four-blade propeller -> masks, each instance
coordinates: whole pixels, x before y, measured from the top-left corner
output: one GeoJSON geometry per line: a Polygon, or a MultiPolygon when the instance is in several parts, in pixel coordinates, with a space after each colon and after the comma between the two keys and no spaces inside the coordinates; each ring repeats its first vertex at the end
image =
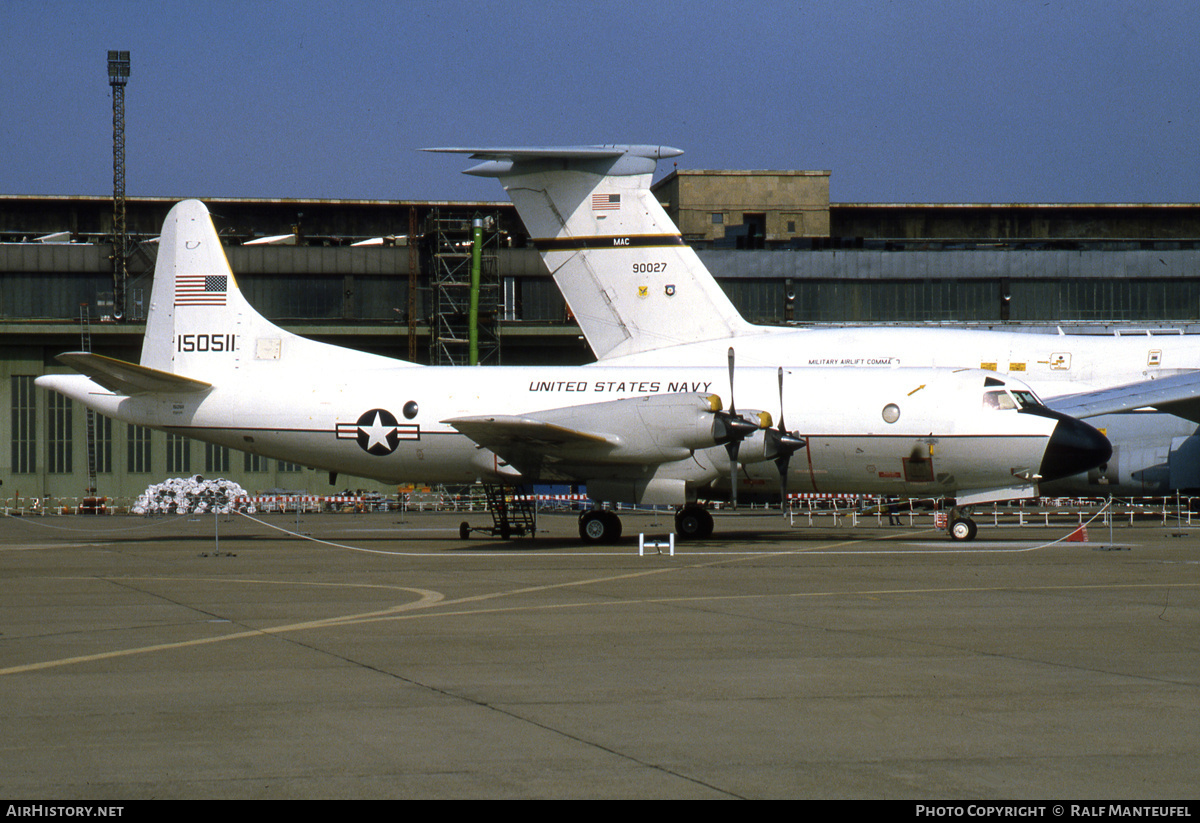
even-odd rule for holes
{"type": "Polygon", "coordinates": [[[765,432],[768,459],[773,458],[780,475],[781,503],[786,508],[788,500],[788,469],[791,457],[796,451],[807,446],[807,441],[787,431],[784,422],[783,381],[785,372],[781,366],[778,370],[778,380],[780,407],[780,414],[777,428],[769,429],[765,432]]]}
{"type": "Polygon", "coordinates": [[[787,474],[791,455],[808,444],[805,440],[786,430],[783,412],[783,368],[778,371],[780,410],[778,426],[772,429],[769,414],[762,412],[756,413],[749,419],[737,412],[734,394],[735,350],[731,346],[728,350],[728,362],[730,393],[730,406],[728,411],[714,411],[713,437],[716,444],[725,446],[730,462],[731,502],[733,509],[737,507],[739,455],[742,442],[760,430],[764,430],[766,458],[774,460],[780,474],[781,498],[785,506],[787,499],[787,474]]]}

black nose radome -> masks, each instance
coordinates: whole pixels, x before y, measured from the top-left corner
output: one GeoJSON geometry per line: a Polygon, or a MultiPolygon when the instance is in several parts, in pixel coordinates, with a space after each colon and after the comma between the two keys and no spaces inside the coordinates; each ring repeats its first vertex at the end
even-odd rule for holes
{"type": "Polygon", "coordinates": [[[1112,446],[1106,437],[1093,427],[1081,421],[1064,415],[1053,414],[1058,421],[1052,433],[1045,451],[1039,472],[1044,481],[1054,480],[1087,471],[1106,463],[1112,455],[1112,446]]]}

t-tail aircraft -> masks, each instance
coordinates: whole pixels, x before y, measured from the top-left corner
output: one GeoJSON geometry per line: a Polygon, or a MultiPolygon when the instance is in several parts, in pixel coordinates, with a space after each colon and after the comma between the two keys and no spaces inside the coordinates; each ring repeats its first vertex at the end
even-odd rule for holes
{"type": "Polygon", "coordinates": [[[669,362],[687,366],[708,363],[731,345],[744,364],[873,370],[860,378],[872,381],[894,366],[969,367],[1010,374],[1029,384],[1052,408],[1090,421],[1107,433],[1115,448],[1112,458],[1101,467],[1045,486],[1048,494],[1157,495],[1180,489],[1200,489],[1200,335],[1062,335],[942,328],[801,328],[752,325],[744,320],[649,190],[657,160],[680,156],[682,151],[664,146],[616,145],[610,146],[524,148],[437,148],[430,151],[466,154],[481,162],[464,173],[498,179],[508,194],[600,364],[616,366],[669,362]]]}
{"type": "MultiPolygon", "coordinates": [[[[44,375],[36,382],[115,419],[311,467],[389,482],[490,483],[564,482],[585,484],[593,501],[678,505],[676,527],[682,537],[707,537],[713,520],[697,499],[752,487],[924,497],[953,495],[978,502],[1034,496],[1038,483],[1101,465],[1111,453],[1105,437],[1084,423],[1045,408],[1021,381],[978,370],[894,369],[867,375],[852,370],[743,367],[727,349],[716,363],[691,366],[638,365],[559,367],[427,367],[305,339],[279,328],[250,307],[237,285],[205,205],[192,199],[173,206],[163,226],[140,362],[135,364],[81,351],[58,357],[81,374],[44,375]],[[719,397],[728,390],[729,409],[719,397]]],[[[580,515],[579,531],[583,540],[611,542],[621,535],[620,519],[599,507],[580,515]]],[[[975,526],[964,517],[951,525],[953,537],[973,537],[975,526]]]]}

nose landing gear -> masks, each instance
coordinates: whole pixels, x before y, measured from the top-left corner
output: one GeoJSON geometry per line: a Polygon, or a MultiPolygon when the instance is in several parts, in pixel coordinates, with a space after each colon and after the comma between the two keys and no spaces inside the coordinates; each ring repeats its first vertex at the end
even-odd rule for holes
{"type": "Polygon", "coordinates": [[[949,533],[952,540],[959,541],[966,541],[973,540],[977,534],[977,526],[974,521],[968,518],[960,518],[950,522],[949,533]]]}
{"type": "Polygon", "coordinates": [[[967,541],[974,540],[977,534],[977,525],[965,512],[957,507],[953,507],[949,514],[949,522],[948,533],[950,538],[955,541],[967,541]]]}

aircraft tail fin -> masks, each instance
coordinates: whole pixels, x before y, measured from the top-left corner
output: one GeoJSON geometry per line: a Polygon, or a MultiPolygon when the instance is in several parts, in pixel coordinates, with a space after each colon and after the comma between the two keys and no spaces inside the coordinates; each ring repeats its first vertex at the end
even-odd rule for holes
{"type": "Polygon", "coordinates": [[[312,370],[359,367],[385,363],[395,366],[396,361],[302,338],[280,328],[258,313],[241,294],[206,206],[198,200],[186,200],[176,204],[166,216],[160,241],[140,363],[143,368],[212,383],[234,375],[262,377],[281,374],[288,368],[312,370]]]}
{"type": "Polygon", "coordinates": [[[649,190],[657,160],[681,155],[681,150],[658,146],[615,146],[524,148],[439,148],[432,151],[467,154],[484,162],[467,170],[467,174],[496,177],[505,188],[594,353],[602,360],[698,341],[728,338],[756,331],[745,322],[649,190]]]}

